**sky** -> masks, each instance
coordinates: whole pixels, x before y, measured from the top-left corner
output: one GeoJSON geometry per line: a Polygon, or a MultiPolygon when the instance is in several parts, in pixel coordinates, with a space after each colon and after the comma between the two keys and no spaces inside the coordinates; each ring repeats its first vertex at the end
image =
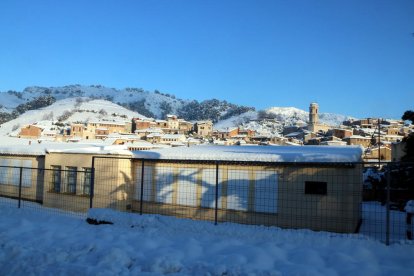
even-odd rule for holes
{"type": "Polygon", "coordinates": [[[414,108],[414,1],[392,0],[343,1],[335,0],[294,1],[267,0],[203,0],[116,1],[112,0],[91,1],[73,0],[1,0],[0,8],[0,91],[21,90],[28,86],[60,86],[72,84],[98,84],[119,89],[133,87],[173,94],[180,98],[202,100],[214,98],[262,109],[274,106],[291,106],[307,110],[310,102],[319,102],[320,111],[362,117],[400,118],[405,111],[414,108]]]}

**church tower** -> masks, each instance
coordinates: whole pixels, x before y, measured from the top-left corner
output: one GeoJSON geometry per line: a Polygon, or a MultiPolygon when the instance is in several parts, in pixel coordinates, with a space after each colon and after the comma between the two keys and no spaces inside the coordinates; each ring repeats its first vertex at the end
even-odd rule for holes
{"type": "Polygon", "coordinates": [[[309,129],[310,131],[314,131],[315,129],[315,127],[318,123],[318,111],[319,107],[317,103],[311,103],[309,109],[309,129]]]}

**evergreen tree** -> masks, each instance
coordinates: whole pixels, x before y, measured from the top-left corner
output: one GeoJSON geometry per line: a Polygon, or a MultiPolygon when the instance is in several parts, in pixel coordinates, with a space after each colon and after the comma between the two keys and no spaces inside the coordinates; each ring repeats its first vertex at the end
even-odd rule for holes
{"type": "MultiPolygon", "coordinates": [[[[410,133],[408,136],[403,139],[403,141],[405,144],[405,151],[406,155],[401,159],[404,161],[409,161],[414,162],[414,133],[410,133]]],[[[414,111],[410,110],[404,113],[402,117],[403,120],[407,120],[411,121],[411,124],[414,124],[414,111]]]]}

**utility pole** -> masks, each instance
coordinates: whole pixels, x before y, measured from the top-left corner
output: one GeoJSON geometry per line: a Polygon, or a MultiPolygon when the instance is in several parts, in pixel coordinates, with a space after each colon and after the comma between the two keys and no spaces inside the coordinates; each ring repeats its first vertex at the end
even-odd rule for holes
{"type": "Polygon", "coordinates": [[[381,167],[381,144],[380,127],[380,120],[382,119],[378,118],[378,143],[377,141],[378,147],[378,160],[379,170],[381,167]]]}

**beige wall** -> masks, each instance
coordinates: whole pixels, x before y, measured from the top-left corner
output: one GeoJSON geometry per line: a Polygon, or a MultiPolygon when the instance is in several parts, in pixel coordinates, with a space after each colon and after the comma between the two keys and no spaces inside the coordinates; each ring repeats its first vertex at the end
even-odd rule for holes
{"type": "MultiPolygon", "coordinates": [[[[246,165],[219,165],[219,181],[218,220],[240,223],[266,225],[273,225],[285,228],[306,228],[317,230],[351,233],[355,231],[361,218],[362,164],[351,167],[326,167],[316,165],[309,166],[279,166],[273,167],[246,165]],[[305,194],[305,185],[307,181],[326,182],[327,194],[305,194]]],[[[156,213],[205,220],[214,220],[216,170],[214,165],[205,164],[167,163],[145,161],[142,212],[147,213],[156,213]]],[[[66,171],[61,174],[61,188],[59,192],[53,191],[52,178],[53,171],[47,170],[44,175],[37,175],[37,171],[32,172],[32,185],[24,189],[23,195],[33,200],[43,200],[44,206],[73,211],[86,212],[89,207],[89,196],[84,194],[84,168],[92,168],[92,154],[47,153],[45,157],[21,157],[22,160],[30,160],[40,168],[51,169],[53,165],[60,165],[63,171],[70,167],[76,167],[78,172],[76,176],[76,193],[70,193],[63,187],[67,184],[66,171]],[[33,185],[35,181],[41,185],[33,185]]],[[[95,187],[93,207],[137,211],[141,211],[141,180],[142,160],[95,158],[95,187]]],[[[18,191],[14,185],[2,184],[0,188],[1,193],[8,196],[15,196],[18,191]]]]}
{"type": "Polygon", "coordinates": [[[44,169],[44,156],[14,155],[0,155],[0,165],[5,167],[0,167],[0,195],[13,198],[17,198],[19,195],[19,190],[20,168],[9,168],[5,166],[28,167],[34,168],[36,169],[22,169],[22,199],[33,201],[42,202],[43,194],[43,170],[37,170],[37,168],[44,169]]]}
{"type": "MultiPolygon", "coordinates": [[[[45,182],[44,196],[44,204],[45,206],[81,212],[87,211],[89,207],[89,195],[84,194],[85,168],[92,168],[92,154],[76,154],[50,153],[46,155],[45,168],[50,169],[55,165],[60,165],[62,170],[66,170],[70,167],[77,167],[76,194],[66,192],[65,185],[67,185],[67,180],[66,176],[67,172],[63,171],[61,175],[61,192],[58,193],[53,191],[52,176],[53,171],[50,170],[45,182]]],[[[123,210],[127,208],[129,198],[128,197],[131,178],[130,159],[105,159],[96,158],[95,167],[95,183],[93,207],[102,208],[111,208],[123,210]]]]}
{"type": "MultiPolygon", "coordinates": [[[[307,228],[318,230],[351,233],[355,231],[361,218],[362,167],[358,166],[351,168],[283,167],[269,168],[271,167],[233,166],[220,166],[219,178],[220,184],[219,208],[218,217],[219,221],[230,221],[239,223],[271,225],[288,228],[307,228]],[[321,181],[327,183],[327,195],[305,194],[305,181],[321,181]]],[[[204,165],[176,164],[162,164],[148,163],[145,167],[143,213],[156,213],[199,219],[214,220],[215,192],[215,168],[204,165]]],[[[132,207],[133,211],[140,211],[141,164],[135,164],[137,175],[135,191],[135,200],[132,207]]]]}
{"type": "Polygon", "coordinates": [[[197,135],[204,137],[207,137],[212,135],[213,130],[213,126],[212,122],[208,121],[210,122],[202,122],[196,123],[197,133],[197,135]]]}
{"type": "Polygon", "coordinates": [[[386,161],[392,161],[392,150],[389,148],[385,147],[381,147],[379,151],[378,148],[372,148],[370,152],[364,156],[364,159],[368,159],[366,160],[373,159],[378,159],[380,154],[380,159],[386,161]]]}

